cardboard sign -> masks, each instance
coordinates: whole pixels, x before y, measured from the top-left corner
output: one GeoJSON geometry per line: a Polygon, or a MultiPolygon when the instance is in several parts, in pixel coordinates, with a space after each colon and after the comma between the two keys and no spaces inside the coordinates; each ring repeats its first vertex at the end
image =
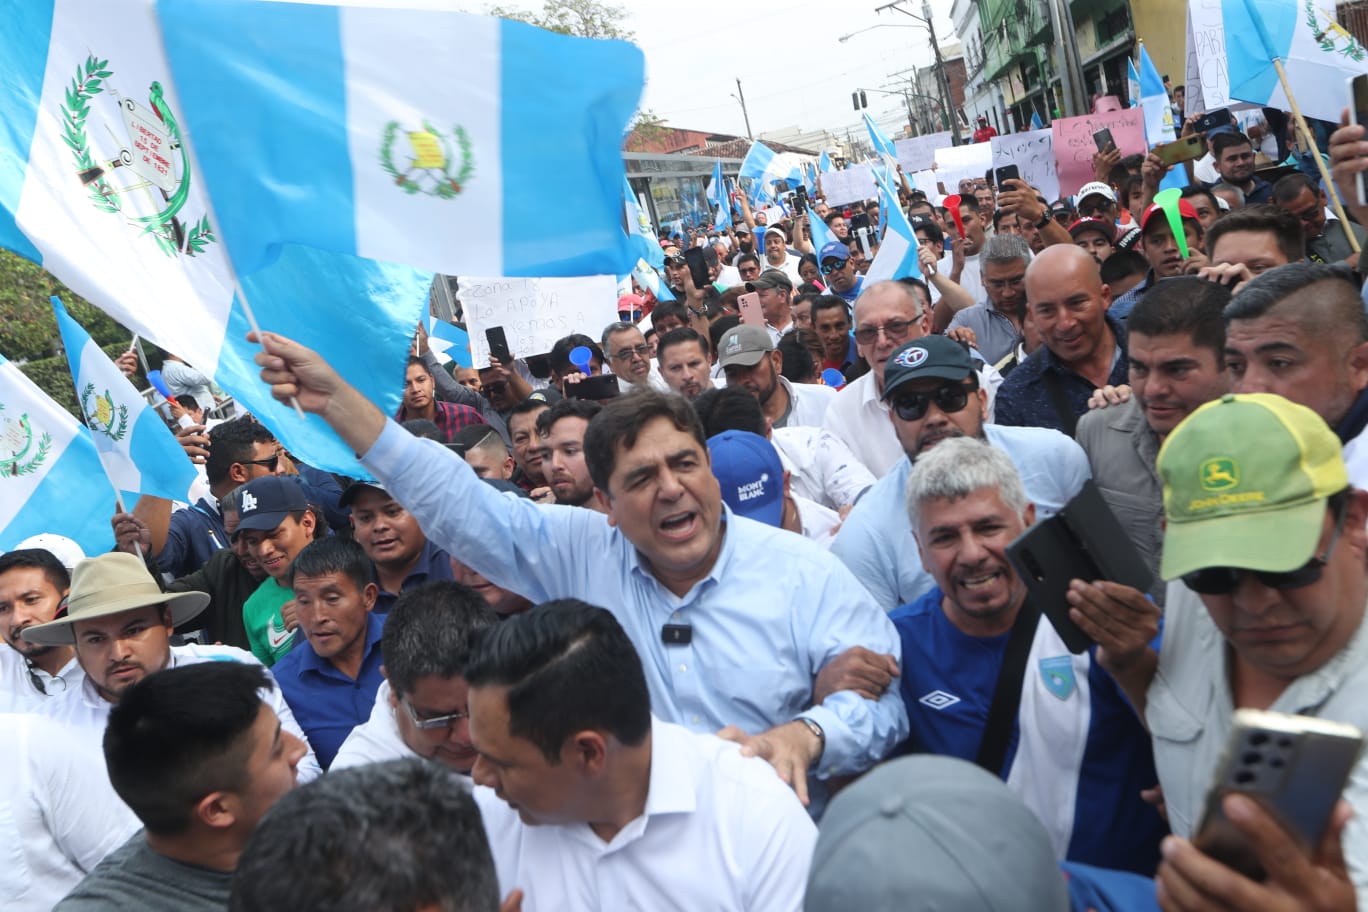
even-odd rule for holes
{"type": "Polygon", "coordinates": [[[984,180],[986,172],[992,167],[992,150],[989,143],[976,143],[957,147],[943,148],[936,150],[937,177],[949,194],[959,193],[959,182],[964,179],[984,180]]]}
{"type": "Polygon", "coordinates": [[[849,166],[843,170],[826,172],[821,177],[821,183],[828,206],[839,206],[876,197],[878,193],[873,174],[872,165],[867,162],[849,166]]]}
{"type": "Polygon", "coordinates": [[[1052,123],[1053,147],[1057,165],[1059,189],[1062,194],[1073,195],[1085,184],[1097,179],[1091,162],[1098,149],[1092,135],[1105,128],[1111,131],[1113,140],[1122,156],[1133,154],[1146,154],[1148,148],[1145,141],[1143,109],[1129,108],[1118,111],[1057,119],[1052,123]]]}
{"type": "Polygon", "coordinates": [[[894,144],[898,162],[906,173],[929,169],[934,162],[936,150],[953,146],[953,139],[950,131],[946,131],[927,135],[896,140],[894,144]]]}
{"type": "Polygon", "coordinates": [[[577,331],[597,340],[604,327],[618,319],[615,276],[598,276],[567,278],[548,278],[476,277],[460,276],[460,297],[466,318],[473,364],[487,366],[489,357],[485,329],[503,326],[512,355],[523,357],[548,352],[557,340],[577,331]]]}
{"type": "Polygon", "coordinates": [[[1060,197],[1060,187],[1053,141],[1053,133],[1049,128],[1034,131],[997,136],[991,139],[992,167],[997,168],[1012,164],[1018,167],[1022,179],[1038,190],[1043,197],[1052,202],[1060,197]]]}

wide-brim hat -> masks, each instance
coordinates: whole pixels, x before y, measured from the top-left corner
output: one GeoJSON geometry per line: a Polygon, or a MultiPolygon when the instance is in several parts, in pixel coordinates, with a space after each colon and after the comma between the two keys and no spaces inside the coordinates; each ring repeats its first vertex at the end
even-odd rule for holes
{"type": "Polygon", "coordinates": [[[40,645],[71,645],[75,643],[74,624],[79,621],[91,620],[150,606],[166,605],[170,611],[172,626],[178,626],[194,618],[209,604],[210,596],[204,592],[164,593],[139,558],[123,552],[110,552],[79,562],[73,572],[65,616],[50,622],[25,628],[20,635],[29,642],[40,645]]]}

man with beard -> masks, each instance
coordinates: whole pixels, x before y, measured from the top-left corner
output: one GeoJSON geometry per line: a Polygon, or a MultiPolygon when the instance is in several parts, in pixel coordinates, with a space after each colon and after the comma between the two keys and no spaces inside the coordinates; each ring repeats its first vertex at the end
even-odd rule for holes
{"type": "Polygon", "coordinates": [[[601,405],[596,401],[570,398],[561,401],[537,416],[536,429],[539,437],[543,468],[547,481],[555,495],[557,504],[598,509],[598,503],[593,499],[594,486],[585,463],[584,448],[584,435],[591,419],[601,411],[601,405]]]}
{"type": "Polygon", "coordinates": [[[836,397],[836,391],[828,387],[809,384],[794,384],[779,374],[783,358],[777,351],[768,331],[761,327],[742,324],[725,333],[719,344],[719,365],[724,369],[728,386],[743,386],[756,397],[773,427],[821,426],[828,407],[836,397]]]}
{"type": "Polygon", "coordinates": [[[903,495],[916,460],[944,440],[957,437],[979,438],[1007,453],[1013,460],[1029,498],[1043,519],[1060,510],[1081,488],[1090,475],[1085,455],[1077,444],[1052,429],[1004,427],[985,423],[987,396],[981,388],[973,360],[963,345],[943,336],[926,336],[903,345],[890,356],[886,365],[883,397],[890,406],[889,416],[905,457],[861,498],[838,533],[832,549],[887,611],[915,600],[931,589],[933,582],[914,549],[908,546],[910,527],[903,495]]]}
{"type": "Polygon", "coordinates": [[[657,342],[657,357],[661,375],[670,389],[692,401],[705,391],[714,388],[709,360],[709,343],[706,337],[687,327],[680,327],[665,333],[657,342]]]}
{"type": "Polygon", "coordinates": [[[1215,169],[1221,179],[1206,186],[1210,187],[1218,183],[1226,183],[1243,191],[1245,205],[1271,202],[1272,184],[1255,176],[1255,154],[1249,138],[1241,133],[1233,131],[1216,133],[1211,139],[1211,152],[1215,169]]]}
{"type": "MultiPolygon", "coordinates": [[[[129,553],[112,552],[82,561],[73,572],[66,616],[24,629],[20,636],[37,645],[73,646],[86,677],[83,683],[44,703],[42,712],[72,729],[80,737],[98,748],[111,710],[130,687],[158,670],[215,661],[233,661],[260,665],[249,652],[228,646],[191,644],[172,647],[169,640],[176,626],[189,622],[206,606],[210,597],[200,592],[163,593],[140,560],[129,553]]],[[[272,689],[265,699],[285,730],[307,745],[307,741],[278,690],[272,689]]],[[[308,780],[320,774],[317,762],[310,749],[299,766],[301,779],[308,780]]]]}
{"type": "Polygon", "coordinates": [[[26,547],[0,556],[0,637],[9,648],[0,648],[0,711],[8,713],[35,710],[47,699],[80,686],[83,676],[72,647],[64,645],[40,645],[21,639],[22,630],[53,620],[69,589],[70,577],[67,569],[56,556],[44,549],[26,547]]]}

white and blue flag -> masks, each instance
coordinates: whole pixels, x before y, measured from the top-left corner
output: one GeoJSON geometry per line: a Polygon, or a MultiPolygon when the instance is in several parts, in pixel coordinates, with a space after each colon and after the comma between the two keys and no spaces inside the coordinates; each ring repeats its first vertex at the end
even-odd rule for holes
{"type": "Polygon", "coordinates": [[[1134,61],[1127,57],[1127,98],[1128,106],[1132,108],[1139,108],[1141,101],[1141,87],[1140,76],[1136,69],[1134,61]]]}
{"type": "Polygon", "coordinates": [[[233,190],[215,198],[218,219],[240,275],[269,263],[280,243],[300,244],[447,273],[537,277],[625,274],[633,261],[621,228],[617,196],[625,171],[619,147],[643,88],[644,56],[629,42],[568,37],[509,20],[429,9],[401,9],[357,2],[342,6],[245,0],[157,0],[162,34],[201,166],[212,184],[233,190]],[[547,176],[555,176],[555,193],[547,195],[547,176]]]}
{"type": "Polygon", "coordinates": [[[820,154],[817,167],[820,173],[825,173],[831,171],[833,167],[832,163],[827,151],[823,150],[820,154]]]}
{"type": "Polygon", "coordinates": [[[792,186],[802,182],[801,160],[794,153],[777,153],[760,141],[754,141],[743,160],[738,173],[738,178],[749,178],[752,182],[751,195],[757,203],[773,203],[777,200],[773,185],[776,181],[785,180],[792,186]]]}
{"type": "Polygon", "coordinates": [[[723,173],[721,161],[719,157],[715,162],[712,175],[706,190],[706,197],[715,211],[713,222],[715,228],[719,230],[729,228],[732,223],[730,207],[730,201],[723,173]]]}
{"type": "Polygon", "coordinates": [[[48,396],[14,364],[0,355],[0,553],[10,550],[29,537],[40,533],[56,533],[73,539],[87,555],[111,550],[115,542],[108,520],[115,510],[115,497],[88,431],[68,412],[48,396]]]}
{"type": "Polygon", "coordinates": [[[470,345],[469,333],[464,329],[429,314],[428,320],[429,348],[441,363],[454,362],[460,368],[474,368],[470,345]]]}
{"type": "Polygon", "coordinates": [[[876,156],[891,156],[896,161],[896,150],[893,142],[883,131],[866,111],[863,117],[876,156]]]}
{"type": "MultiPolygon", "coordinates": [[[[315,415],[301,422],[290,408],[273,401],[252,360],[260,348],[245,341],[248,323],[242,301],[233,294],[234,273],[219,234],[214,202],[243,190],[230,185],[215,195],[192,150],[151,0],[27,0],[7,6],[6,27],[0,31],[0,163],[0,244],[35,261],[130,330],[180,356],[208,376],[265,424],[290,451],[314,467],[356,477],[363,474],[351,450],[315,415]]],[[[240,279],[262,328],[290,336],[320,352],[383,410],[393,413],[402,393],[402,369],[413,330],[426,308],[431,275],[412,268],[290,245],[273,265],[240,279]]]]}
{"type": "Polygon", "coordinates": [[[78,406],[109,481],[128,507],[142,494],[178,501],[190,502],[189,489],[198,476],[185,451],[159,415],[79,323],[72,318],[55,295],[52,303],[74,383],[78,406]]]}
{"type": "Polygon", "coordinates": [[[822,249],[827,245],[838,240],[825,223],[813,210],[809,209],[807,214],[812,246],[820,259],[822,249]]]}
{"type": "Polygon", "coordinates": [[[1038,112],[1033,111],[1031,117],[1029,130],[1033,131],[1043,129],[1044,125],[1042,120],[1038,112]]]}
{"type": "Polygon", "coordinates": [[[878,250],[865,275],[865,287],[876,281],[913,277],[921,278],[918,241],[908,219],[899,205],[896,191],[888,178],[876,170],[875,175],[880,191],[881,215],[887,219],[887,227],[878,250]]]}
{"type": "Polygon", "coordinates": [[[1177,138],[1173,119],[1171,102],[1164,86],[1162,77],[1142,43],[1140,50],[1140,63],[1138,87],[1140,105],[1143,109],[1146,137],[1150,146],[1173,141],[1177,138]]]}

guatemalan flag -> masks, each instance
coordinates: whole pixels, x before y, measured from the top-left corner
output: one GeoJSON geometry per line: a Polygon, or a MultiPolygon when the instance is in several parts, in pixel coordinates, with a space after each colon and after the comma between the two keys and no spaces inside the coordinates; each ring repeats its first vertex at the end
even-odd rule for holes
{"type": "Polygon", "coordinates": [[[864,112],[863,117],[876,156],[893,156],[896,160],[896,152],[894,144],[868,113],[864,112]]]}
{"type": "MultiPolygon", "coordinates": [[[[30,536],[46,532],[67,536],[79,544],[86,554],[98,554],[113,548],[114,538],[108,521],[115,511],[115,498],[89,434],[73,416],[36,386],[14,363],[0,357],[0,552],[9,551],[30,536]]],[[[180,459],[188,464],[182,451],[180,459]]]]}
{"type": "Polygon", "coordinates": [[[1127,57],[1127,94],[1128,106],[1132,108],[1139,108],[1141,100],[1141,92],[1140,77],[1133,60],[1127,57]]]}
{"type": "Polygon", "coordinates": [[[55,295],[51,300],[73,378],[77,400],[85,424],[94,443],[106,475],[126,506],[131,506],[141,494],[189,502],[189,489],[197,477],[196,469],[164,421],[81,326],[69,314],[55,295]]]}
{"type": "Polygon", "coordinates": [[[431,315],[428,319],[429,347],[441,363],[455,362],[457,366],[464,368],[473,368],[473,362],[468,331],[431,315]]]}
{"type": "Polygon", "coordinates": [[[918,242],[910,223],[898,203],[898,197],[893,185],[887,177],[876,170],[875,174],[880,190],[881,216],[887,218],[887,228],[878,250],[865,275],[865,288],[871,282],[909,277],[922,278],[919,262],[918,242]]]}
{"type": "Polygon", "coordinates": [[[786,180],[792,185],[802,182],[801,163],[797,156],[790,153],[777,153],[760,141],[754,141],[740,166],[738,178],[749,178],[752,182],[752,196],[758,203],[770,203],[776,200],[773,183],[780,180],[786,180]]]}
{"type": "MultiPolygon", "coordinates": [[[[151,0],[26,0],[10,5],[0,41],[0,244],[37,262],[132,331],[185,358],[260,419],[292,453],[311,466],[355,477],[364,475],[350,449],[315,415],[303,420],[271,398],[252,359],[260,349],[244,340],[249,324],[219,232],[214,203],[243,189],[229,185],[215,195],[191,146],[151,0]]],[[[398,408],[407,348],[420,315],[426,310],[431,276],[414,268],[287,245],[274,265],[240,279],[261,325],[317,349],[387,414],[398,408]]]]}
{"type": "Polygon", "coordinates": [[[1334,0],[1307,0],[1295,3],[1290,0],[1222,0],[1221,4],[1229,80],[1229,92],[1231,99],[1291,111],[1272,60],[1281,60],[1292,91],[1304,115],[1337,123],[1345,103],[1347,78],[1368,72],[1368,52],[1338,24],[1334,0]]]}
{"type": "Polygon", "coordinates": [[[358,1],[339,6],[248,0],[157,0],[163,35],[197,153],[209,181],[225,190],[215,201],[219,221],[239,272],[247,274],[270,262],[280,243],[296,243],[448,273],[540,277],[627,273],[633,260],[621,228],[618,195],[625,171],[619,147],[643,87],[644,56],[628,42],[568,37],[509,20],[436,10],[383,8],[358,1]]]}
{"type": "Polygon", "coordinates": [[[714,227],[720,230],[729,228],[732,223],[730,208],[730,202],[723,173],[721,159],[715,159],[713,173],[706,190],[706,197],[715,209],[714,227]]]}

